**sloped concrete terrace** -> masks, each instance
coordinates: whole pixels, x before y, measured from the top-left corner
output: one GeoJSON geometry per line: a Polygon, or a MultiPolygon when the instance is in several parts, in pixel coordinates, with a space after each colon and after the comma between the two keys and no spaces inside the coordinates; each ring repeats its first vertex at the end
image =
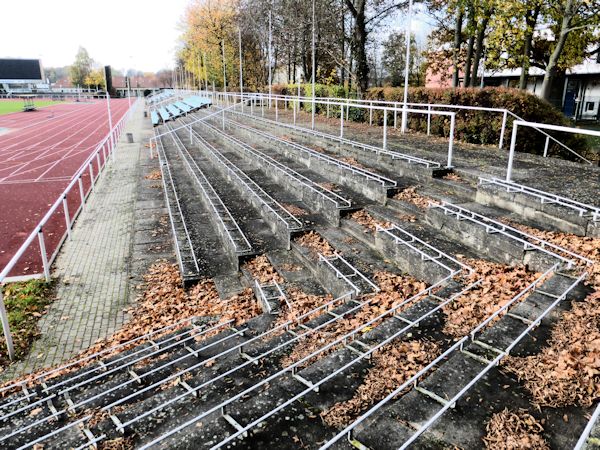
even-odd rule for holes
{"type": "MultiPolygon", "coordinates": [[[[525,409],[545,424],[541,433],[551,448],[573,448],[587,424],[593,406],[535,407],[532,394],[520,379],[503,365],[506,359],[538,354],[550,341],[552,330],[566,311],[590,298],[589,276],[595,262],[521,229],[519,225],[593,238],[597,225],[592,218],[575,216],[558,205],[552,207],[477,181],[483,170],[456,170],[460,177],[448,177],[439,154],[416,139],[389,141],[397,156],[381,154],[278,123],[271,111],[253,116],[239,111],[206,117],[219,109],[213,107],[155,128],[156,147],[176,257],[185,287],[213,277],[222,300],[251,287],[262,312],[244,323],[219,322],[218,317],[194,317],[139,338],[124,351],[92,356],[74,370],[3,388],[0,409],[0,445],[4,448],[73,448],[121,446],[127,448],[321,448],[482,448],[489,418],[506,408],[525,409]],[[410,154],[436,164],[410,162],[399,156],[410,145],[410,154]]],[[[345,138],[359,138],[350,127],[345,138]]]]}

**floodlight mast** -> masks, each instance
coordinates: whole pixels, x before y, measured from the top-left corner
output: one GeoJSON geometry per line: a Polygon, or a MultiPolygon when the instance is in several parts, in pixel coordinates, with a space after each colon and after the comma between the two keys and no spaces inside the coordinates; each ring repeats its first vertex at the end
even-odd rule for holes
{"type": "Polygon", "coordinates": [[[242,112],[242,114],[244,110],[243,93],[243,71],[242,46],[241,27],[238,28],[239,42],[239,73],[240,93],[240,97],[242,112]]]}
{"type": "Polygon", "coordinates": [[[222,40],[222,47],[223,67],[223,80],[224,84],[223,89],[224,95],[227,91],[226,74],[225,52],[225,47],[224,40],[222,40]]]}
{"type": "Polygon", "coordinates": [[[269,85],[269,108],[271,107],[272,87],[272,55],[271,57],[272,51],[271,47],[272,45],[272,9],[269,12],[269,20],[268,43],[268,53],[269,67],[268,79],[269,85]]]}
{"type": "Polygon", "coordinates": [[[311,129],[315,129],[315,105],[316,107],[315,98],[315,80],[316,76],[315,59],[316,61],[315,54],[315,0],[312,0],[312,106],[311,111],[312,109],[311,120],[311,129]]]}
{"type": "Polygon", "coordinates": [[[402,116],[401,133],[405,133],[407,122],[407,114],[408,92],[409,77],[410,55],[411,22],[411,18],[412,10],[413,0],[409,0],[409,1],[406,30],[405,32],[406,50],[405,62],[404,85],[403,108],[402,116]]]}

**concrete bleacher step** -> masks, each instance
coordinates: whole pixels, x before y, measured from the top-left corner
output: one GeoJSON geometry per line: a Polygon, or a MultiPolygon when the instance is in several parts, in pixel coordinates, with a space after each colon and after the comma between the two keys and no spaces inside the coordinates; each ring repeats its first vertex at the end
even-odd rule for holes
{"type": "Polygon", "coordinates": [[[385,174],[379,173],[371,168],[366,168],[341,160],[334,156],[322,154],[309,147],[294,144],[298,147],[290,146],[291,142],[269,133],[264,136],[256,134],[255,128],[240,128],[233,125],[228,129],[233,130],[249,142],[264,145],[268,145],[282,155],[309,168],[325,177],[334,183],[346,186],[353,191],[380,203],[385,204],[387,198],[397,192],[396,182],[397,174],[388,179],[385,174]],[[366,176],[359,171],[365,170],[366,176]],[[332,159],[320,159],[326,156],[332,159]]]}
{"type": "MultiPolygon", "coordinates": [[[[544,271],[557,261],[534,248],[526,248],[523,240],[514,239],[510,236],[520,236],[512,231],[507,231],[508,235],[497,232],[493,229],[471,221],[458,218],[454,215],[445,213],[443,208],[432,207],[427,210],[426,216],[428,224],[454,240],[461,241],[474,251],[493,260],[510,265],[521,264],[529,265],[532,269],[544,271]]],[[[467,210],[484,214],[488,217],[493,218],[490,209],[477,204],[468,203],[459,205],[467,210]]]]}
{"type": "MultiPolygon", "coordinates": [[[[180,198],[181,207],[186,226],[193,244],[195,257],[199,267],[199,276],[215,276],[221,273],[230,273],[235,271],[235,266],[228,255],[224,250],[218,230],[211,220],[211,213],[202,202],[197,201],[198,194],[193,184],[188,181],[188,176],[181,160],[176,157],[169,160],[175,186],[180,198]]],[[[178,230],[177,235],[178,242],[186,242],[184,230],[178,230]]],[[[188,280],[184,276],[184,281],[192,282],[195,278],[188,280]]]]}
{"type": "Polygon", "coordinates": [[[315,225],[326,223],[324,218],[314,211],[310,206],[303,202],[301,197],[295,189],[290,189],[288,183],[278,182],[267,176],[260,170],[243,158],[236,152],[220,144],[219,140],[210,134],[204,133],[202,137],[208,142],[218,148],[222,155],[278,202],[284,206],[291,205],[303,211],[302,214],[297,216],[305,225],[305,227],[309,228],[315,225]]]}
{"type": "Polygon", "coordinates": [[[342,187],[329,188],[327,180],[302,166],[293,164],[279,156],[271,157],[265,149],[258,146],[251,147],[241,141],[234,141],[228,134],[217,128],[205,124],[203,129],[210,136],[214,136],[222,147],[235,153],[246,162],[261,172],[263,176],[286,188],[295,192],[312,211],[317,211],[323,215],[328,222],[335,224],[339,222],[340,210],[352,207],[355,200],[348,196],[342,187]]]}
{"type": "MultiPolygon", "coordinates": [[[[202,186],[195,186],[201,195],[209,204],[205,205],[211,213],[211,218],[220,231],[226,248],[234,264],[239,265],[239,258],[254,253],[259,252],[278,245],[274,237],[258,213],[252,208],[248,208],[245,200],[236,190],[232,189],[228,181],[214,171],[208,160],[202,156],[191,153],[186,150],[181,151],[181,147],[177,150],[182,158],[187,158],[186,167],[190,176],[195,178],[202,186]]],[[[175,148],[167,147],[167,151],[175,152],[175,148]]],[[[185,146],[182,140],[179,146],[185,146]]]]}
{"type": "Polygon", "coordinates": [[[572,204],[567,200],[566,204],[562,204],[553,199],[552,193],[545,197],[543,192],[538,196],[529,194],[526,190],[522,192],[518,191],[519,184],[514,186],[501,180],[483,178],[478,185],[477,190],[476,201],[482,204],[505,209],[526,220],[531,221],[544,229],[566,232],[582,236],[600,236],[600,220],[594,220],[593,213],[597,211],[597,207],[572,204]]]}
{"type": "Polygon", "coordinates": [[[190,153],[199,165],[208,164],[237,191],[240,196],[245,198],[259,214],[263,220],[270,228],[275,237],[280,240],[285,248],[289,249],[289,244],[294,235],[301,231],[307,225],[300,218],[292,213],[270,195],[271,193],[247,175],[235,162],[231,160],[215,146],[194,131],[194,141],[201,144],[199,150],[193,149],[193,144],[186,142],[187,132],[185,137],[180,136],[183,142],[190,146],[190,153]]]}
{"type": "MultiPolygon", "coordinates": [[[[252,122],[253,126],[258,126],[284,137],[291,137],[293,141],[312,147],[318,147],[322,151],[345,158],[354,158],[360,163],[380,170],[394,177],[399,177],[426,182],[431,179],[436,170],[433,166],[429,168],[419,164],[411,163],[393,155],[393,152],[374,152],[376,146],[380,148],[380,144],[366,150],[357,142],[338,140],[335,135],[321,136],[313,133],[309,130],[287,126],[283,123],[277,123],[272,120],[267,122],[260,118],[247,115],[241,116],[247,121],[252,122]]],[[[402,153],[408,149],[396,146],[396,151],[402,153]]]]}
{"type": "MultiPolygon", "coordinates": [[[[510,309],[509,313],[492,324],[462,351],[456,352],[434,372],[421,381],[417,388],[380,409],[366,422],[355,430],[354,435],[356,440],[370,448],[398,448],[417,430],[433,417],[444,403],[459,392],[492,360],[507,347],[527,328],[528,322],[521,319],[536,320],[545,308],[540,306],[540,292],[560,296],[574,281],[570,278],[557,274],[550,278],[528,297],[510,309]],[[392,423],[399,423],[405,426],[391,427],[392,423]],[[385,437],[380,434],[386,429],[385,437]]],[[[418,447],[458,445],[462,448],[480,448],[486,422],[494,411],[499,411],[509,404],[529,407],[528,395],[513,375],[494,369],[481,379],[436,423],[419,438],[414,445],[418,447]]],[[[523,340],[511,353],[520,356],[534,354],[540,350],[549,337],[550,330],[559,318],[559,311],[568,308],[569,300],[582,300],[589,290],[581,284],[570,292],[561,309],[545,318],[532,334],[530,339],[523,340]]],[[[570,448],[582,430],[578,430],[556,448],[570,448]]],[[[583,428],[585,421],[579,420],[578,426],[583,428]]]]}

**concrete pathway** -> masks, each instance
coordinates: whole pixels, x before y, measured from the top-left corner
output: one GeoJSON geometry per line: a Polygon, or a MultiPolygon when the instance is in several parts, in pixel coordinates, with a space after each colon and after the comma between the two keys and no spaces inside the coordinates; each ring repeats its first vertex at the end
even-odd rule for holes
{"type": "Polygon", "coordinates": [[[40,322],[41,337],[36,341],[26,359],[9,367],[0,377],[7,379],[45,367],[53,366],[68,359],[92,344],[98,339],[107,336],[117,329],[126,318],[125,308],[131,303],[130,263],[133,244],[136,198],[141,178],[140,159],[147,158],[148,150],[143,146],[149,131],[149,120],[143,118],[143,103],[139,102],[128,123],[117,146],[116,160],[106,168],[75,225],[71,237],[62,248],[53,268],[53,277],[57,279],[56,299],[40,322]],[[126,143],[126,133],[133,133],[134,143],[126,143]]]}

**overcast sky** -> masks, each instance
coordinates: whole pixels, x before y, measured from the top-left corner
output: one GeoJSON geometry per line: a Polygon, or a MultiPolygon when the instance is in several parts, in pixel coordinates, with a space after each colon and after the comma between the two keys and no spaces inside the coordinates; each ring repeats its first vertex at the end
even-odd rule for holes
{"type": "MultiPolygon", "coordinates": [[[[35,0],[26,2],[2,1],[2,24],[0,28],[0,57],[41,58],[44,67],[66,66],[72,63],[79,46],[85,47],[92,58],[103,65],[111,65],[114,69],[125,70],[132,68],[144,71],[155,71],[173,66],[176,42],[181,32],[179,25],[189,0],[103,0],[96,2],[69,0],[35,0]]],[[[412,22],[412,31],[423,39],[429,29],[421,13],[412,22]]],[[[384,37],[392,29],[404,29],[404,17],[400,15],[380,30],[384,37]]]]}
{"type": "Polygon", "coordinates": [[[3,19],[0,28],[0,57],[41,58],[45,67],[68,65],[72,63],[79,46],[85,47],[93,59],[103,64],[109,64],[118,70],[132,68],[145,71],[155,71],[173,65],[175,45],[180,32],[178,25],[189,0],[103,0],[99,1],[53,0],[14,1],[2,1],[1,13],[3,19]]]}

